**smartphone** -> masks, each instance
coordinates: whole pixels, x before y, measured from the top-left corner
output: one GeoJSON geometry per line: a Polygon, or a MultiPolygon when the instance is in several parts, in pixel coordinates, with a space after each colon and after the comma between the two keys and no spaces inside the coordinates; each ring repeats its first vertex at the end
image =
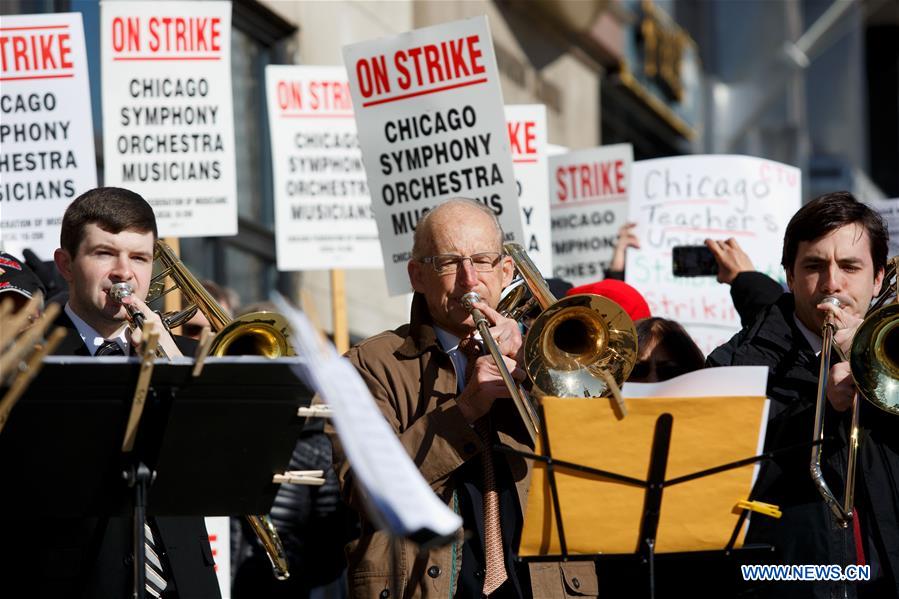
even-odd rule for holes
{"type": "Polygon", "coordinates": [[[698,246],[675,246],[672,248],[673,270],[674,277],[685,277],[716,276],[718,273],[718,265],[711,251],[704,245],[698,246]]]}

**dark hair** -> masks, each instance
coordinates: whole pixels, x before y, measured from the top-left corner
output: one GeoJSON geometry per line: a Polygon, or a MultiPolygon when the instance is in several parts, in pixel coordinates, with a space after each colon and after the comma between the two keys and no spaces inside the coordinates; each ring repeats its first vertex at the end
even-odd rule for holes
{"type": "Polygon", "coordinates": [[[84,237],[84,229],[89,224],[96,224],[105,231],[116,234],[126,230],[133,230],[143,233],[152,232],[154,241],[158,238],[158,234],[155,217],[152,208],[140,195],[127,189],[112,187],[101,187],[87,191],[74,200],[67,209],[63,218],[60,239],[60,246],[73,257],[77,254],[78,249],[84,237]]]}
{"type": "Polygon", "coordinates": [[[792,273],[800,242],[816,240],[843,226],[857,223],[867,230],[875,276],[886,266],[888,247],[888,232],[880,215],[865,204],[861,203],[849,192],[841,191],[821,195],[799,209],[789,222],[785,232],[782,259],[782,265],[788,273],[792,273]]]}
{"type": "MultiPolygon", "coordinates": [[[[669,365],[670,372],[657,371],[660,381],[703,368],[705,361],[703,353],[687,332],[678,322],[660,317],[648,317],[635,322],[638,341],[638,348],[646,346],[653,341],[657,342],[653,351],[663,347],[676,363],[669,365]]],[[[630,378],[643,378],[646,373],[638,373],[636,367],[630,378]]]]}

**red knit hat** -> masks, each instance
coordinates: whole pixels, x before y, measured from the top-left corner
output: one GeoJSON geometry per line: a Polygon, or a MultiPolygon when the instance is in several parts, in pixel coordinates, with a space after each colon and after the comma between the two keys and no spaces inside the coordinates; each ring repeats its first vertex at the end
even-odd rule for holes
{"type": "Polygon", "coordinates": [[[566,296],[578,294],[595,294],[608,298],[620,305],[634,321],[651,316],[650,309],[646,301],[639,291],[623,281],[612,279],[606,279],[601,281],[572,288],[566,292],[566,296]]]}

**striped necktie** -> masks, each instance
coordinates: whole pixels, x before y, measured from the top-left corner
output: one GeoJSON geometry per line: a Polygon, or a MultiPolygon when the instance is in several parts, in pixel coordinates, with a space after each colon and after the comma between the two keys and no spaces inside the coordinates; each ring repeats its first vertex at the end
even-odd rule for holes
{"type": "MultiPolygon", "coordinates": [[[[484,551],[485,567],[483,594],[488,596],[495,592],[508,578],[505,564],[500,516],[499,495],[497,490],[493,460],[491,427],[488,414],[476,422],[474,427],[484,444],[485,448],[481,455],[483,482],[484,551]]],[[[475,361],[482,353],[483,345],[476,339],[469,337],[460,341],[459,348],[467,357],[466,382],[471,376],[475,361]]]]}
{"type": "Polygon", "coordinates": [[[144,525],[145,537],[145,570],[146,574],[145,589],[149,596],[159,598],[167,586],[161,561],[155,549],[155,540],[151,528],[146,521],[144,525]]]}
{"type": "Polygon", "coordinates": [[[115,340],[105,340],[99,347],[94,355],[97,356],[124,356],[125,354],[120,345],[115,340]]]}

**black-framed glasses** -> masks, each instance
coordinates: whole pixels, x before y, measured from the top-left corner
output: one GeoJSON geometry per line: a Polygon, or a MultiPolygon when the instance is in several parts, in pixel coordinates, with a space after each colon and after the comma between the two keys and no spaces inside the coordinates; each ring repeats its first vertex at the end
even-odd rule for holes
{"type": "Polygon", "coordinates": [[[463,256],[452,254],[445,254],[425,257],[419,260],[421,262],[431,264],[438,274],[451,274],[456,272],[460,268],[462,263],[466,260],[470,262],[475,271],[480,272],[489,272],[496,268],[500,261],[503,254],[499,252],[483,252],[474,254],[470,256],[463,256]]]}

